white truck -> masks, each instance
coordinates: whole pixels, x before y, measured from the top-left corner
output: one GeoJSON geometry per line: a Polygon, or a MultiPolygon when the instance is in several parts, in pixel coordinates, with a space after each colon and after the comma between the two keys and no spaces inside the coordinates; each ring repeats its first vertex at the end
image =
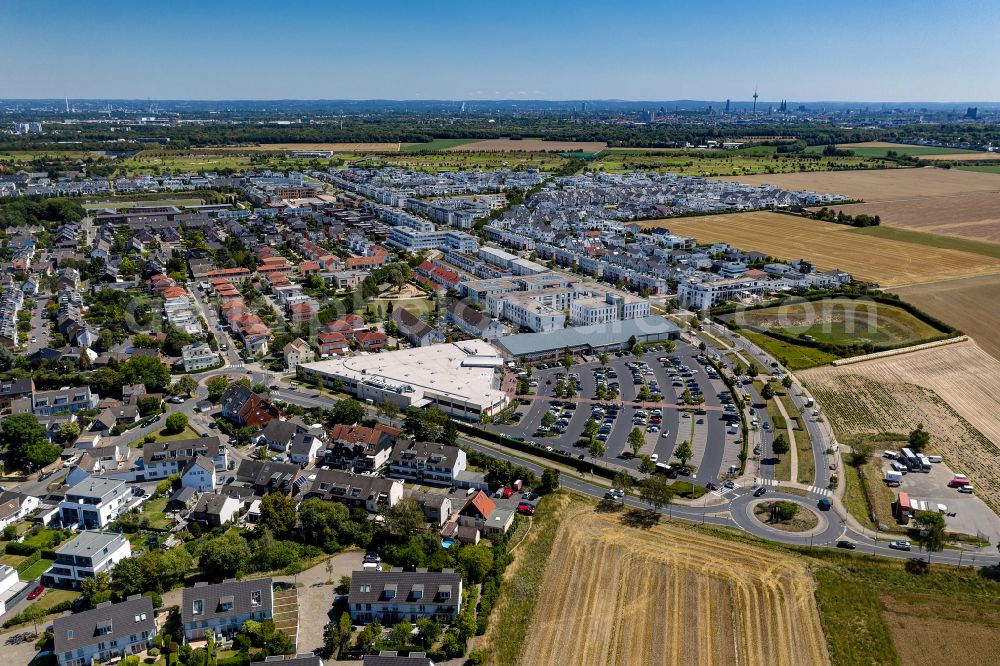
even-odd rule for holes
{"type": "Polygon", "coordinates": [[[903,476],[901,472],[890,470],[885,472],[884,479],[887,485],[894,487],[899,486],[902,482],[903,476]]]}

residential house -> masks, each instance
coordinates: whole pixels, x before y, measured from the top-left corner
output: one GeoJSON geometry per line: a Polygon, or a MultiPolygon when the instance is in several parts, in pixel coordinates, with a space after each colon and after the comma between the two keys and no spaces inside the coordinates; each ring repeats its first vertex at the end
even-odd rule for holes
{"type": "Polygon", "coordinates": [[[252,436],[253,443],[258,446],[266,446],[272,450],[286,453],[294,436],[298,433],[308,431],[309,427],[297,417],[285,420],[275,419],[270,421],[259,431],[252,436]]]}
{"type": "Polygon", "coordinates": [[[77,526],[84,529],[96,529],[106,527],[129,509],[136,496],[133,491],[123,480],[99,477],[90,477],[75,485],[66,492],[65,499],[59,503],[60,518],[64,526],[77,526]]]}
{"type": "Polygon", "coordinates": [[[11,405],[11,413],[33,413],[39,416],[50,415],[96,409],[100,398],[96,393],[92,393],[89,386],[76,387],[45,391],[37,391],[30,397],[24,397],[12,400],[11,405]]]}
{"type": "Polygon", "coordinates": [[[376,352],[384,348],[388,340],[387,336],[383,333],[378,331],[364,331],[355,334],[354,338],[357,342],[361,350],[369,352],[376,352]]]}
{"type": "Polygon", "coordinates": [[[153,640],[157,634],[152,598],[147,596],[134,595],[119,603],[103,602],[93,609],[56,618],[52,624],[53,652],[59,666],[89,666],[94,663],[110,663],[129,656],[142,654],[153,646],[153,640]]]}
{"type": "Polygon", "coordinates": [[[434,662],[422,652],[410,652],[405,656],[400,655],[394,651],[387,651],[383,650],[376,655],[367,655],[364,657],[363,666],[435,666],[434,662]]]}
{"type": "Polygon", "coordinates": [[[181,483],[182,487],[189,487],[201,492],[211,492],[215,487],[217,483],[216,471],[214,461],[210,458],[206,456],[197,456],[188,463],[181,475],[181,483]]]}
{"type": "Polygon", "coordinates": [[[252,488],[256,494],[263,495],[273,491],[288,495],[295,494],[304,479],[299,481],[302,476],[301,469],[298,465],[287,463],[281,463],[245,459],[240,462],[235,474],[237,482],[252,488]]]}
{"type": "Polygon", "coordinates": [[[383,506],[394,507],[403,496],[403,484],[398,481],[375,476],[353,474],[338,470],[319,469],[309,474],[307,483],[303,487],[303,499],[317,498],[344,503],[351,508],[363,508],[372,513],[377,513],[383,506]]]}
{"type": "Polygon", "coordinates": [[[219,354],[213,351],[207,343],[201,342],[182,346],[182,361],[185,372],[194,372],[218,366],[221,362],[219,354]]]}
{"type": "Polygon", "coordinates": [[[315,463],[326,446],[325,437],[311,432],[301,432],[294,435],[289,446],[288,455],[291,462],[304,468],[315,463]]]}
{"type": "Polygon", "coordinates": [[[230,386],[221,398],[221,414],[239,427],[261,426],[273,419],[279,418],[279,410],[262,395],[256,394],[245,386],[235,384],[230,386]]]}
{"type": "Polygon", "coordinates": [[[350,616],[354,624],[365,624],[376,621],[385,626],[394,624],[404,619],[413,622],[421,618],[429,618],[444,623],[451,623],[456,619],[461,609],[462,591],[462,577],[449,568],[439,572],[432,572],[422,569],[409,573],[394,567],[390,572],[371,569],[353,572],[348,599],[350,616]]]}
{"type": "Polygon", "coordinates": [[[424,322],[411,312],[405,308],[400,307],[395,309],[392,314],[393,320],[396,324],[399,335],[415,346],[421,347],[444,342],[444,337],[441,333],[424,322]]]}
{"type": "Polygon", "coordinates": [[[315,360],[315,355],[309,344],[300,338],[286,344],[283,350],[286,368],[293,369],[301,363],[308,363],[315,360]]]}
{"type": "Polygon", "coordinates": [[[0,491],[0,530],[25,518],[39,507],[40,502],[39,498],[32,495],[25,494],[15,491],[0,491]]]}
{"type": "Polygon", "coordinates": [[[356,472],[380,472],[388,462],[393,446],[401,431],[382,424],[370,427],[339,424],[330,429],[330,443],[324,460],[333,467],[356,472]]]}
{"type": "Polygon", "coordinates": [[[469,335],[486,340],[493,340],[501,337],[506,333],[503,325],[486,314],[466,304],[460,300],[456,299],[450,302],[447,307],[446,321],[452,324],[469,335]]]}
{"type": "Polygon", "coordinates": [[[12,401],[23,398],[30,398],[34,392],[34,384],[31,377],[27,377],[22,379],[4,380],[0,381],[0,410],[5,409],[11,406],[12,401]]]}
{"type": "Polygon", "coordinates": [[[346,355],[349,350],[349,342],[344,334],[339,332],[323,331],[318,334],[320,354],[329,356],[336,355],[346,355]]]}
{"type": "Polygon", "coordinates": [[[142,463],[144,480],[159,480],[182,472],[195,458],[204,456],[213,460],[217,472],[226,471],[229,461],[228,450],[219,436],[213,436],[192,439],[154,442],[145,444],[142,451],[142,463]]]}
{"type": "Polygon", "coordinates": [[[453,485],[456,473],[467,468],[466,453],[457,447],[427,442],[411,442],[408,447],[396,446],[389,457],[389,476],[406,480],[438,485],[453,485]]]}
{"type": "Polygon", "coordinates": [[[196,583],[193,587],[185,588],[182,593],[181,620],[185,641],[202,640],[207,631],[213,631],[219,640],[231,639],[242,627],[247,620],[264,621],[272,618],[273,608],[272,579],[262,578],[243,581],[229,580],[218,584],[196,583]]]}
{"type": "Polygon", "coordinates": [[[190,515],[191,520],[213,528],[228,524],[238,518],[239,513],[243,506],[243,502],[239,499],[226,495],[208,492],[201,496],[190,515]]]}
{"type": "Polygon", "coordinates": [[[67,587],[77,587],[86,579],[108,571],[120,561],[132,556],[131,544],[125,536],[121,534],[85,529],[68,542],[56,549],[53,563],[42,576],[42,582],[51,585],[67,587]]]}
{"type": "Polygon", "coordinates": [[[418,491],[414,491],[410,493],[409,497],[421,505],[426,521],[439,528],[447,522],[451,515],[453,510],[453,504],[450,496],[438,493],[431,493],[418,491]]]}

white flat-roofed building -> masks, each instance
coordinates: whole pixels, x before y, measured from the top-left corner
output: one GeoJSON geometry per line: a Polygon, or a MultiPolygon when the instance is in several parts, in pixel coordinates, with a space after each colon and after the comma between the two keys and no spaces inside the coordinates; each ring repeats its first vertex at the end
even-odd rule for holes
{"type": "Polygon", "coordinates": [[[110,570],[118,562],[131,556],[131,543],[121,534],[91,530],[86,530],[81,532],[73,539],[56,550],[54,562],[43,575],[42,581],[52,585],[77,586],[85,579],[110,570]]]}
{"type": "Polygon", "coordinates": [[[483,340],[469,340],[457,343],[441,344],[370,355],[334,359],[298,365],[299,377],[317,377],[330,387],[337,381],[360,399],[377,403],[391,401],[401,408],[431,406],[437,407],[455,418],[466,420],[478,420],[483,413],[492,414],[502,409],[508,402],[508,396],[499,389],[500,376],[493,364],[486,361],[491,358],[501,359],[499,352],[483,340]]]}
{"type": "Polygon", "coordinates": [[[719,304],[731,301],[742,300],[765,293],[776,286],[767,281],[754,278],[734,278],[711,281],[697,281],[683,280],[678,285],[678,301],[681,306],[701,310],[709,309],[719,304]]]}
{"type": "Polygon", "coordinates": [[[104,528],[128,510],[131,502],[135,497],[131,487],[127,486],[125,481],[118,479],[95,477],[89,477],[75,485],[66,492],[65,499],[59,503],[61,521],[64,526],[76,525],[84,529],[104,528]]]}

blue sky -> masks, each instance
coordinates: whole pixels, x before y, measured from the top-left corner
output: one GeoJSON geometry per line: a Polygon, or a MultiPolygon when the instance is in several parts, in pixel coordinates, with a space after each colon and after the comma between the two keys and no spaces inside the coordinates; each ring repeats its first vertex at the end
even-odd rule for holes
{"type": "Polygon", "coordinates": [[[229,0],[98,2],[32,0],[6,4],[0,23],[5,58],[0,73],[0,97],[251,99],[498,99],[748,99],[756,83],[762,100],[938,101],[1000,100],[1000,2],[901,0],[786,0],[704,1],[524,0],[447,2],[431,0],[233,2],[229,0]]]}

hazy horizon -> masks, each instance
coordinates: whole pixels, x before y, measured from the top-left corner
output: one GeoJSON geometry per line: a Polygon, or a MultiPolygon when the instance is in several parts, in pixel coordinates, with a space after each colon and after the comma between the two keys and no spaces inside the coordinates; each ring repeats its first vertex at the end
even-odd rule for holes
{"type": "Polygon", "coordinates": [[[1000,68],[1000,49],[994,48],[1000,22],[1000,5],[971,1],[941,4],[925,0],[876,3],[847,0],[829,8],[782,0],[748,3],[723,0],[710,6],[641,0],[610,5],[589,0],[537,2],[415,4],[392,0],[372,5],[333,5],[315,0],[279,4],[260,0],[205,2],[185,0],[161,6],[110,0],[97,6],[63,0],[41,0],[5,8],[8,64],[0,73],[0,95],[7,99],[257,100],[635,100],[748,100],[756,87],[762,104],[783,100],[882,100],[871,104],[959,103],[963,100],[1000,100],[1000,81],[988,74],[1000,68]]]}

